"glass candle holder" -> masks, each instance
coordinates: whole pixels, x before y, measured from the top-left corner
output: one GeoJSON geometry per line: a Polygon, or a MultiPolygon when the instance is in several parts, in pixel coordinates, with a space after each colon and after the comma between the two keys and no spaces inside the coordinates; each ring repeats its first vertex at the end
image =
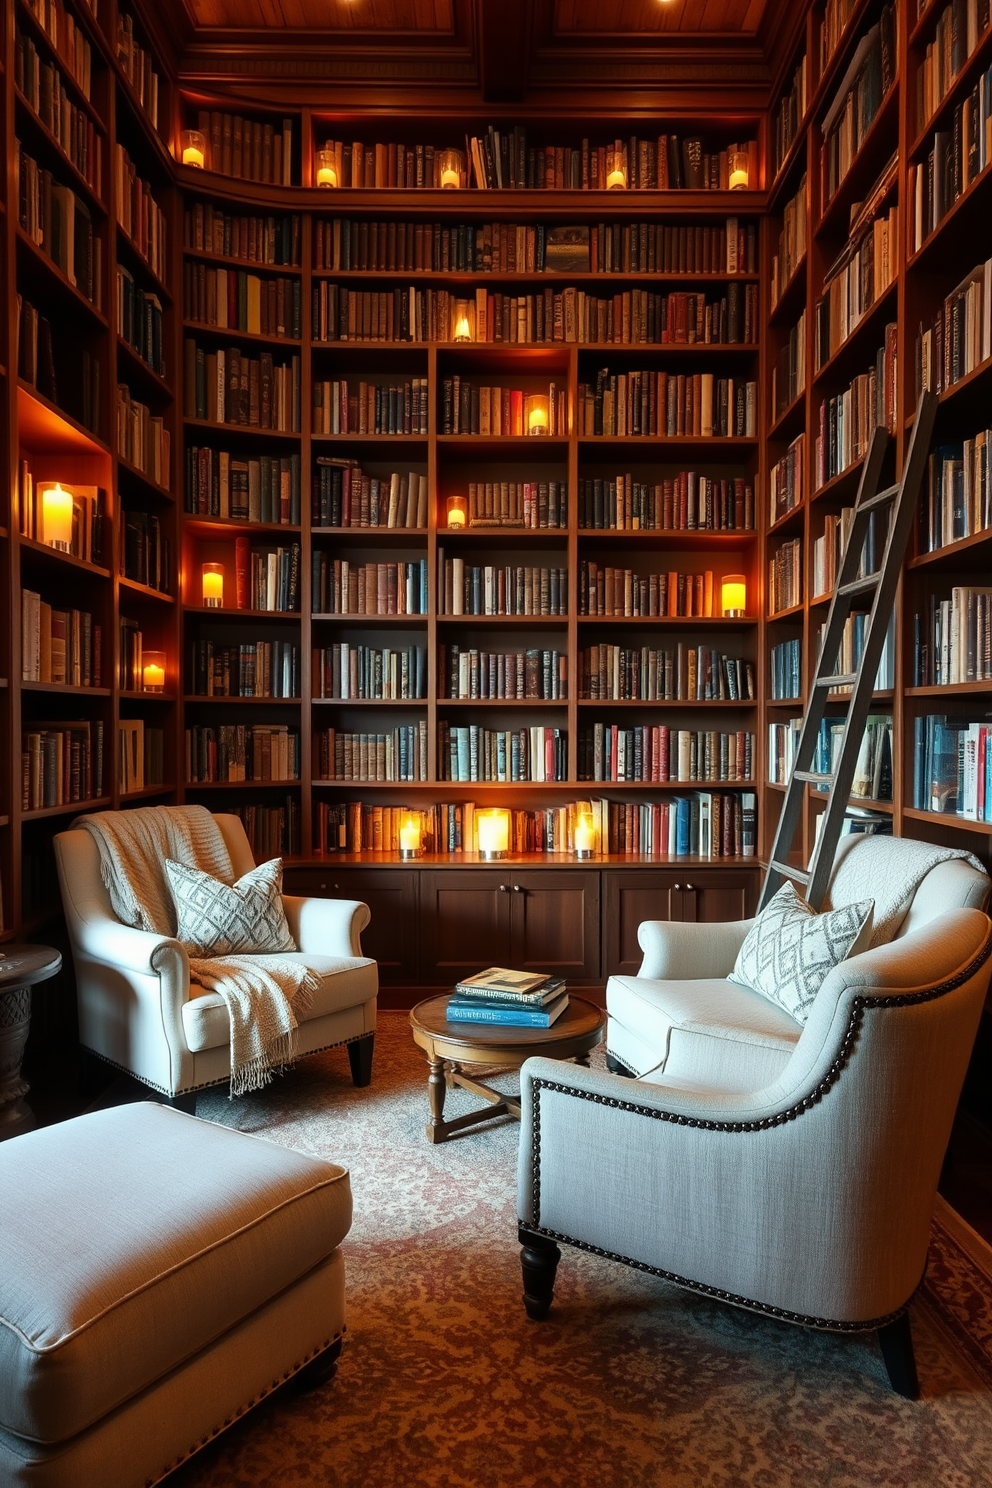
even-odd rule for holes
{"type": "Polygon", "coordinates": [[[627,189],[627,167],[622,144],[618,142],[607,148],[605,154],[606,184],[606,190],[627,189]]]}
{"type": "Polygon", "coordinates": [[[185,130],[181,136],[181,159],[183,165],[204,170],[207,150],[207,142],[205,134],[197,130],[185,130]]]}
{"type": "Polygon", "coordinates": [[[595,854],[597,843],[597,835],[595,822],[592,816],[588,814],[582,814],[576,820],[574,828],[574,855],[577,859],[584,860],[591,858],[595,854]]]}
{"type": "Polygon", "coordinates": [[[475,812],[475,819],[478,837],[478,846],[479,856],[486,860],[493,860],[506,856],[508,850],[510,813],[507,809],[492,808],[475,812]]]}
{"type": "Polygon", "coordinates": [[[70,488],[61,486],[58,482],[40,488],[43,542],[57,550],[67,552],[71,551],[74,504],[73,494],[70,488]]]}
{"type": "Polygon", "coordinates": [[[732,146],[728,153],[729,189],[734,190],[747,190],[749,185],[749,151],[732,146]]]}
{"type": "Polygon", "coordinates": [[[743,617],[746,613],[746,577],[742,574],[726,574],[721,581],[721,607],[724,617],[743,617]]]}
{"type": "Polygon", "coordinates": [[[543,436],[549,434],[549,400],[547,395],[540,394],[527,396],[524,401],[524,428],[527,435],[543,436]]]}
{"type": "Polygon", "coordinates": [[[446,501],[446,513],[447,529],[452,530],[463,530],[467,525],[467,498],[463,495],[454,495],[448,497],[446,501]]]}
{"type": "Polygon", "coordinates": [[[336,151],[332,148],[325,148],[317,150],[315,158],[316,170],[316,185],[321,188],[334,189],[339,186],[338,172],[336,151]]]}
{"type": "Polygon", "coordinates": [[[147,650],[142,652],[142,690],[146,692],[160,693],[164,690],[165,679],[166,656],[164,651],[147,650]]]}
{"type": "Polygon", "coordinates": [[[399,829],[399,848],[401,860],[409,860],[420,856],[422,851],[422,824],[419,816],[411,814],[403,819],[399,829]]]}
{"type": "Polygon", "coordinates": [[[469,302],[465,300],[457,300],[455,307],[455,324],[453,338],[455,342],[464,343],[472,341],[473,337],[469,302]]]}
{"type": "Polygon", "coordinates": [[[217,608],[223,607],[224,571],[224,566],[219,563],[212,562],[202,564],[202,598],[204,607],[217,608]]]}
{"type": "Polygon", "coordinates": [[[453,148],[442,150],[436,157],[435,170],[436,185],[442,189],[459,189],[465,185],[465,161],[462,152],[453,148]]]}

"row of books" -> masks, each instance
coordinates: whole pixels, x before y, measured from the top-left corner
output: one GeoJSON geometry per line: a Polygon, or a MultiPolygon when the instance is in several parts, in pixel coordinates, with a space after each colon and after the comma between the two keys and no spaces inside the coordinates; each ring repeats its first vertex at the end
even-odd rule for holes
{"type": "Polygon", "coordinates": [[[823,76],[846,33],[847,27],[856,7],[856,0],[827,0],[820,25],[818,39],[819,61],[819,77],[823,76]]]}
{"type": "Polygon", "coordinates": [[[428,431],[428,378],[416,377],[402,382],[363,380],[349,382],[347,378],[321,379],[314,377],[312,431],[316,434],[403,434],[426,435],[428,431]]]}
{"type": "Polygon", "coordinates": [[[357,563],[334,557],[323,549],[312,552],[312,602],[314,614],[387,615],[423,615],[428,611],[428,566],[426,557],[409,561],[357,563]]]}
{"type": "Polygon", "coordinates": [[[744,783],[751,782],[755,762],[754,735],[745,731],[723,732],[712,730],[671,729],[666,725],[623,725],[599,722],[579,730],[578,753],[578,776],[580,780],[641,783],[696,782],[744,783]]]}
{"type": "Polygon", "coordinates": [[[581,435],[592,436],[625,437],[643,435],[663,437],[755,437],[757,430],[757,383],[752,380],[719,377],[712,373],[685,374],[651,370],[613,373],[607,367],[599,370],[595,383],[579,383],[577,425],[581,435]]]}
{"type": "Polygon", "coordinates": [[[797,638],[778,643],[770,648],[771,700],[790,700],[802,697],[802,642],[797,638]]]}
{"type": "Polygon", "coordinates": [[[917,686],[951,685],[992,679],[992,588],[955,585],[948,599],[930,595],[926,614],[916,613],[914,617],[914,679],[917,686]]]}
{"type": "Polygon", "coordinates": [[[941,394],[992,357],[992,258],[975,268],[944,300],[935,313],[932,325],[920,328],[916,351],[917,395],[926,388],[941,394]]]}
{"type": "Polygon", "coordinates": [[[140,471],[156,484],[168,490],[171,482],[171,436],[162,416],[152,413],[151,409],[134,396],[126,384],[120,383],[116,389],[116,424],[118,453],[123,460],[140,471]]]}
{"type": "MultiPolygon", "coordinates": [[[[815,599],[832,593],[837,581],[842,559],[847,547],[854,518],[854,507],[843,507],[839,513],[827,513],[824,517],[824,532],[814,539],[812,554],[812,576],[811,597],[815,599]]],[[[884,548],[888,527],[888,513],[886,509],[877,508],[869,513],[864,545],[856,577],[862,577],[877,571],[884,548]]]]}
{"type": "Polygon", "coordinates": [[[295,699],[302,693],[298,644],[285,641],[255,641],[229,645],[202,636],[192,642],[190,653],[190,692],[200,697],[263,697],[295,699]]]}
{"type": "Polygon", "coordinates": [[[983,73],[974,87],[956,107],[949,128],[935,131],[931,143],[920,161],[909,165],[907,186],[910,221],[910,252],[917,252],[943,220],[956,202],[986,168],[992,156],[992,64],[983,73]]]}
{"type": "Polygon", "coordinates": [[[57,608],[41,598],[38,592],[21,589],[22,681],[98,687],[102,687],[102,626],[89,611],[57,608]]]}
{"type": "Polygon", "coordinates": [[[276,267],[291,267],[300,265],[302,241],[301,218],[298,214],[274,215],[256,215],[232,214],[211,202],[198,201],[186,205],[184,212],[184,248],[189,252],[200,252],[251,263],[276,267]]]}
{"type": "Polygon", "coordinates": [[[136,167],[124,146],[119,143],[115,147],[116,191],[117,221],[138,252],[159,280],[167,280],[168,249],[168,219],[153,195],[150,183],[138,175],[136,167]]]}
{"type": "Polygon", "coordinates": [[[453,725],[441,718],[438,722],[438,771],[441,779],[456,782],[559,782],[568,778],[567,731],[539,725],[509,729],[493,729],[478,725],[453,725]]]}
{"type": "Polygon", "coordinates": [[[95,230],[89,208],[81,198],[24,150],[19,140],[14,140],[15,175],[13,189],[17,203],[18,223],[27,236],[89,303],[99,310],[102,306],[102,240],[95,230]]]}
{"type": "Polygon", "coordinates": [[[748,531],[754,528],[754,485],[745,477],[712,477],[691,471],[682,471],[652,484],[635,479],[630,472],[610,478],[581,477],[579,481],[579,525],[581,529],[638,531],[748,531]]]}
{"type": "MultiPolygon", "coordinates": [[[[867,613],[856,612],[848,616],[845,622],[837,655],[830,669],[835,674],[851,674],[860,667],[869,617],[867,613]]],[[[894,689],[895,662],[895,627],[893,614],[887,628],[874,685],[875,692],[894,689]]],[[[827,623],[825,619],[818,630],[816,641],[816,653],[821,650],[825,636],[827,623]]],[[[842,696],[851,694],[851,686],[844,685],[830,688],[829,696],[842,696]]]]}
{"type": "Polygon", "coordinates": [[[184,730],[185,782],[192,784],[251,781],[283,781],[300,779],[300,734],[284,724],[222,725],[214,726],[195,725],[184,730]]]}
{"type": "Polygon", "coordinates": [[[143,719],[120,719],[118,725],[118,789],[122,795],[161,785],[165,782],[165,734],[162,728],[147,725],[143,719]]]}
{"type": "Polygon", "coordinates": [[[992,728],[987,721],[941,715],[925,715],[914,718],[914,755],[913,802],[917,809],[955,815],[968,819],[988,822],[992,820],[992,728]]]}
{"type": "Polygon", "coordinates": [[[157,514],[143,510],[124,509],[121,516],[121,533],[120,572],[126,578],[166,594],[173,592],[174,577],[172,544],[157,514]]]}
{"type": "Polygon", "coordinates": [[[16,343],[18,376],[37,390],[40,394],[55,404],[58,400],[58,394],[52,335],[50,322],[29,301],[19,294],[17,298],[17,332],[16,343]]]}
{"type": "Polygon", "coordinates": [[[263,275],[187,260],[183,269],[184,313],[188,321],[280,339],[299,339],[301,335],[301,281],[299,277],[263,275]]]}
{"type": "Polygon", "coordinates": [[[152,52],[141,44],[135,36],[132,16],[118,7],[117,20],[116,55],[118,64],[127,80],[138,102],[145,112],[154,130],[158,128],[158,115],[160,86],[160,78],[155,66],[152,52]]]}
{"type": "Polygon", "coordinates": [[[22,810],[31,811],[97,799],[103,795],[103,722],[87,720],[60,722],[46,720],[44,724],[24,729],[22,737],[22,810]]]}
{"type": "Polygon", "coordinates": [[[799,605],[802,601],[802,542],[799,538],[784,541],[778,545],[768,563],[767,614],[772,616],[799,605]]]}
{"type": "Polygon", "coordinates": [[[817,489],[865,456],[876,426],[893,429],[896,423],[897,352],[897,329],[894,322],[886,326],[883,346],[879,348],[874,367],[854,379],[847,389],[833,397],[821,400],[815,449],[815,474],[817,489]]]}
{"type": "Polygon", "coordinates": [[[790,150],[805,116],[808,101],[807,84],[807,59],[805,51],[793,74],[788,87],[781,96],[773,112],[771,131],[772,169],[773,177],[778,173],[790,150]]]}
{"type": "Polygon", "coordinates": [[[489,652],[452,643],[438,645],[438,688],[440,697],[465,700],[562,700],[568,697],[568,654],[552,649],[529,648],[525,650],[489,652]]]}
{"type": "Polygon", "coordinates": [[[40,56],[35,44],[18,26],[15,33],[15,83],[29,106],[78,172],[88,183],[97,197],[102,197],[101,146],[102,139],[90,115],[72,102],[72,96],[66,88],[59,68],[40,56]]]}
{"type": "MultiPolygon", "coordinates": [[[[467,487],[468,525],[470,529],[558,529],[568,527],[567,484],[563,480],[537,481],[468,481],[467,487]]],[[[444,523],[439,512],[439,525],[444,523]]]]}
{"type": "Polygon", "coordinates": [[[898,206],[893,204],[886,215],[877,216],[859,240],[850,239],[840,257],[831,267],[824,279],[824,294],[817,302],[815,313],[815,364],[818,370],[831,358],[895,279],[898,236],[898,206]]]}
{"type": "Polygon", "coordinates": [[[297,354],[284,363],[277,363],[269,351],[252,358],[237,347],[218,348],[215,352],[206,350],[190,337],[185,339],[184,413],[186,417],[217,423],[274,430],[283,433],[300,433],[301,361],[297,354]]]}
{"type": "Polygon", "coordinates": [[[26,8],[47,37],[56,56],[76,83],[87,100],[91,100],[92,72],[92,51],[84,29],[62,0],[24,0],[26,8]]]}
{"type": "Polygon", "coordinates": [[[314,526],[339,529],[364,528],[427,529],[428,482],[426,474],[414,471],[404,474],[394,471],[388,476],[373,476],[362,470],[357,461],[318,456],[314,468],[311,517],[314,526]]]}
{"type": "Polygon", "coordinates": [[[806,314],[804,310],[783,341],[772,369],[771,397],[773,416],[777,420],[805,390],[807,345],[806,336],[806,314]]]}
{"type": "Polygon", "coordinates": [[[593,800],[593,815],[597,820],[599,841],[609,843],[608,851],[621,855],[640,856],[675,859],[689,857],[713,860],[754,857],[756,848],[756,795],[750,792],[702,791],[676,795],[662,802],[624,803],[593,800]]]}
{"type": "Polygon", "coordinates": [[[315,763],[320,780],[367,782],[425,782],[428,777],[428,737],[426,719],[415,723],[396,727],[387,732],[353,732],[329,728],[316,734],[314,744],[315,763]]]}
{"type": "Polygon", "coordinates": [[[806,435],[804,430],[792,442],[785,453],[772,467],[770,473],[770,491],[773,523],[802,503],[806,493],[806,435]]]}
{"type": "Polygon", "coordinates": [[[922,131],[938,109],[990,26],[990,9],[988,0],[951,0],[937,16],[933,31],[933,40],[926,45],[923,57],[916,74],[916,104],[915,127],[917,132],[922,131]]]}
{"type": "Polygon", "coordinates": [[[714,575],[712,570],[695,573],[681,573],[674,571],[657,571],[648,573],[602,565],[593,560],[586,560],[578,566],[578,612],[582,615],[637,617],[691,616],[710,617],[714,615],[714,575]]]}
{"type": "Polygon", "coordinates": [[[249,540],[238,538],[237,543],[237,585],[238,607],[264,611],[285,613],[298,612],[300,608],[300,587],[299,583],[300,545],[295,542],[285,546],[250,550],[247,572],[247,604],[242,604],[244,568],[244,553],[249,540]]]}
{"type": "Polygon", "coordinates": [[[188,515],[254,523],[296,526],[300,524],[300,457],[298,451],[288,455],[237,456],[230,451],[189,444],[185,456],[184,508],[188,515]]]}
{"type": "Polygon", "coordinates": [[[710,646],[678,642],[674,648],[628,647],[604,643],[583,648],[578,655],[578,697],[591,700],[682,701],[754,701],[756,697],[755,669],[752,661],[718,652],[710,646]]]}
{"type": "MultiPolygon", "coordinates": [[[[869,715],[860,745],[850,795],[862,799],[888,801],[892,800],[892,715],[869,715]]],[[[771,722],[768,727],[768,778],[770,783],[786,785],[795,764],[802,723],[802,719],[794,718],[780,724],[771,722]]],[[[846,720],[824,718],[821,724],[810,768],[817,773],[834,773],[846,725],[846,720]]]]}
{"type": "Polygon", "coordinates": [[[921,502],[918,543],[920,553],[930,552],[989,528],[992,524],[992,428],[976,433],[973,437],[958,443],[937,446],[930,454],[921,502]]]}
{"type": "Polygon", "coordinates": [[[259,804],[241,804],[233,809],[242,821],[256,864],[278,856],[299,856],[301,848],[300,803],[294,796],[287,794],[283,805],[259,804]]]}
{"type": "Polygon", "coordinates": [[[125,692],[140,692],[144,690],[144,664],[145,636],[137,619],[121,614],[118,618],[118,687],[125,692]]]}
{"type": "Polygon", "coordinates": [[[427,690],[427,652],[424,646],[379,647],[347,642],[339,642],[313,652],[312,678],[313,696],[323,699],[362,700],[408,700],[425,698],[427,690]]]}
{"type": "Polygon", "coordinates": [[[443,378],[440,432],[445,435],[468,434],[498,437],[507,436],[539,435],[568,437],[567,388],[553,382],[549,384],[547,394],[536,386],[528,389],[482,384],[457,376],[443,378]],[[526,403],[531,396],[543,399],[540,409],[528,414],[526,403]]]}
{"type": "Polygon", "coordinates": [[[278,129],[272,121],[262,121],[216,110],[199,110],[196,128],[205,136],[207,146],[203,166],[225,176],[246,179],[261,183],[292,185],[298,177],[293,160],[293,120],[284,116],[278,129]]]}
{"type": "Polygon", "coordinates": [[[798,191],[786,202],[783,211],[782,224],[771,264],[771,305],[775,308],[806,254],[808,197],[807,178],[804,172],[798,191]]]}
{"type": "Polygon", "coordinates": [[[722,225],[617,222],[567,226],[494,222],[452,224],[422,221],[314,220],[314,262],[317,272],[640,273],[754,273],[757,267],[757,236],[755,226],[731,217],[722,225]]]}
{"type": "MultiPolygon", "coordinates": [[[[74,482],[62,488],[71,494],[73,511],[69,550],[72,557],[100,566],[108,567],[109,557],[106,548],[108,530],[107,491],[102,487],[74,482]]],[[[30,460],[25,457],[18,462],[18,489],[21,536],[39,542],[46,541],[41,495],[42,488],[54,484],[49,480],[39,480],[34,476],[30,460]]]]}
{"type": "Polygon", "coordinates": [[[136,282],[131,272],[118,263],[117,268],[117,325],[120,336],[145,363],[160,377],[166,377],[166,364],[164,344],[163,307],[157,295],[143,290],[136,282]]]}
{"type": "Polygon", "coordinates": [[[446,558],[443,549],[438,548],[439,613],[446,615],[562,616],[568,613],[568,573],[567,568],[529,565],[477,565],[460,558],[446,558]]]}
{"type": "Polygon", "coordinates": [[[832,200],[846,176],[868,133],[895,78],[897,35],[897,11],[893,4],[883,6],[879,21],[863,36],[822,122],[823,145],[820,156],[821,186],[820,199],[824,206],[832,200]]]}

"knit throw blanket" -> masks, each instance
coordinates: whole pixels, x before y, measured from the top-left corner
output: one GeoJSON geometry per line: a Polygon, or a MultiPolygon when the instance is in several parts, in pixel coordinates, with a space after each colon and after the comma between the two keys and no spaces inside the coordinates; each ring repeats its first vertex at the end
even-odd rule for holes
{"type": "Polygon", "coordinates": [[[894,938],[906,916],[918,888],[932,868],[949,859],[960,858],[984,873],[984,865],[968,851],[939,847],[926,842],[875,834],[853,834],[842,839],[838,847],[831,876],[825,909],[855,903],[870,896],[875,902],[871,946],[885,945],[894,938]]]}
{"type": "MultiPolygon", "coordinates": [[[[164,865],[167,858],[211,875],[229,886],[234,882],[233,866],[222,834],[211,814],[202,806],[140,808],[81,816],[72,825],[91,832],[100,850],[101,876],[118,919],[129,926],[165,936],[176,936],[177,919],[164,865]]],[[[262,1087],[295,1057],[297,1019],[308,1014],[319,980],[306,967],[281,955],[237,955],[212,958],[190,957],[191,979],[223,999],[230,1019],[231,1097],[262,1087]]]]}

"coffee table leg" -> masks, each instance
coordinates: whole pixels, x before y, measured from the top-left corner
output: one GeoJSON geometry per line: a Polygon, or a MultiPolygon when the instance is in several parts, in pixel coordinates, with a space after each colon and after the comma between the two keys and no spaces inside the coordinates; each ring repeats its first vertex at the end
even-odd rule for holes
{"type": "Polygon", "coordinates": [[[431,1058],[429,1062],[429,1071],[428,1092],[431,1114],[431,1119],[427,1129],[428,1138],[434,1143],[444,1139],[443,1128],[443,1114],[446,1088],[445,1065],[443,1060],[431,1058]]]}

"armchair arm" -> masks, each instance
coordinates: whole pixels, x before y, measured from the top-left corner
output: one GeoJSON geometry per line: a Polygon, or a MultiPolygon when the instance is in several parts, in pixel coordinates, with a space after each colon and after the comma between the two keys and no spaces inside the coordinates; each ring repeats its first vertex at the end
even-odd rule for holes
{"type": "Polygon", "coordinates": [[[638,942],[645,955],[637,976],[659,980],[682,980],[727,977],[732,970],[741,947],[754,920],[722,923],[691,923],[667,921],[645,921],[638,926],[638,942]]]}
{"type": "Polygon", "coordinates": [[[283,900],[289,927],[301,951],[325,955],[362,956],[360,934],[369,923],[371,916],[368,906],[360,901],[284,895],[283,900]]]}
{"type": "Polygon", "coordinates": [[[76,936],[79,949],[89,958],[128,972],[149,976],[159,976],[169,970],[182,972],[188,985],[188,955],[178,940],[127,926],[108,918],[98,919],[90,917],[76,921],[76,936]]]}

